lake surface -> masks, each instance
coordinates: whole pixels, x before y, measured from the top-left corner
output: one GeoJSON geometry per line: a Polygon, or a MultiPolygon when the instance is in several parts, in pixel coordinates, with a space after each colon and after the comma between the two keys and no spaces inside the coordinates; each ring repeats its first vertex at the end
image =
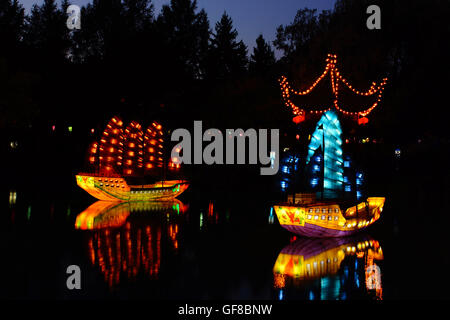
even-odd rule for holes
{"type": "Polygon", "coordinates": [[[446,275],[450,262],[448,219],[445,204],[428,202],[433,195],[424,185],[414,194],[402,192],[402,180],[386,186],[386,204],[381,219],[364,232],[354,237],[339,239],[308,239],[293,235],[281,227],[270,209],[272,202],[257,196],[242,197],[242,190],[230,191],[226,198],[211,200],[194,188],[172,203],[112,204],[97,202],[71,182],[61,189],[15,187],[2,189],[0,196],[1,213],[0,230],[2,257],[1,272],[2,276],[1,298],[34,298],[71,299],[90,298],[201,299],[335,300],[368,299],[449,298],[449,279],[446,275]],[[82,290],[68,290],[66,286],[68,265],[77,265],[81,268],[82,290]]]}

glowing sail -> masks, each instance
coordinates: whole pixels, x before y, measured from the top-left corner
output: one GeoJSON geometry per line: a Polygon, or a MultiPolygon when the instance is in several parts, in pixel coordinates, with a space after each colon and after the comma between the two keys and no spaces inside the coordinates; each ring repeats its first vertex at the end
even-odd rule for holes
{"type": "Polygon", "coordinates": [[[140,124],[134,121],[129,124],[125,130],[124,156],[123,169],[123,174],[126,176],[142,175],[143,161],[143,133],[141,129],[142,128],[140,124]]]}
{"type": "MultiPolygon", "coordinates": [[[[323,186],[324,197],[329,198],[337,198],[342,193],[344,184],[343,177],[344,170],[343,165],[342,138],[341,140],[342,131],[337,114],[333,109],[325,112],[317,124],[309,145],[306,164],[314,165],[323,169],[323,186]]],[[[310,183],[314,188],[317,184],[317,181],[313,178],[310,183]]]]}
{"type": "Polygon", "coordinates": [[[147,129],[144,135],[144,149],[145,173],[147,174],[151,172],[157,172],[161,173],[161,169],[163,166],[163,136],[162,127],[158,122],[153,122],[147,129]]]}
{"type": "MultiPolygon", "coordinates": [[[[164,153],[163,149],[164,137],[162,125],[157,122],[153,122],[144,132],[141,125],[133,120],[124,130],[123,127],[123,121],[117,117],[113,117],[108,123],[103,133],[99,143],[96,141],[91,144],[88,154],[88,162],[95,171],[107,176],[121,175],[126,176],[159,175],[163,175],[164,158],[163,160],[164,153]]],[[[168,166],[169,171],[180,169],[180,163],[174,163],[172,159],[168,161],[168,166]]]]}
{"type": "Polygon", "coordinates": [[[113,117],[109,122],[103,132],[99,145],[99,150],[98,157],[99,155],[98,168],[100,173],[109,175],[115,173],[121,172],[122,162],[123,132],[123,121],[117,117],[113,117]]]}

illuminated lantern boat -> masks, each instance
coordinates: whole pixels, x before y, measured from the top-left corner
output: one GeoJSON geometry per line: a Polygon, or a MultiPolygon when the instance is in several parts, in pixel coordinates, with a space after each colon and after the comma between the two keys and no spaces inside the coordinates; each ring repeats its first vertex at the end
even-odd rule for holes
{"type": "Polygon", "coordinates": [[[190,184],[182,180],[161,181],[153,184],[145,185],[128,185],[123,177],[118,178],[84,175],[81,174],[76,176],[78,186],[80,187],[99,200],[114,201],[139,201],[162,200],[167,200],[175,198],[187,189],[190,184]]]}
{"type": "MultiPolygon", "coordinates": [[[[366,201],[358,203],[348,197],[345,193],[352,188],[353,184],[345,173],[342,145],[342,132],[337,113],[333,110],[329,110],[322,115],[311,138],[306,156],[306,174],[310,174],[310,188],[317,193],[300,193],[288,198],[288,202],[273,206],[282,227],[294,233],[309,237],[337,237],[350,235],[365,228],[380,218],[385,201],[385,197],[368,197],[366,201]],[[315,200],[318,193],[321,200],[315,200]]],[[[359,173],[354,184],[359,185],[359,173]]],[[[357,190],[356,195],[357,200],[361,195],[357,190]]]]}
{"type": "Polygon", "coordinates": [[[274,209],[281,226],[291,232],[308,237],[338,237],[351,235],[367,227],[379,219],[384,205],[385,197],[369,197],[366,202],[362,202],[358,205],[347,208],[335,201],[321,202],[317,202],[306,205],[294,205],[290,204],[282,205],[275,205],[274,209]]]}
{"type": "Polygon", "coordinates": [[[109,122],[103,133],[99,143],[93,142],[89,150],[88,162],[94,173],[81,173],[76,176],[77,185],[99,200],[114,201],[135,201],[168,200],[175,198],[186,190],[189,185],[188,181],[177,179],[161,179],[162,176],[176,175],[181,167],[177,158],[164,161],[163,150],[163,137],[162,126],[156,122],[152,123],[144,133],[140,124],[133,121],[124,130],[122,120],[114,116],[109,122]],[[151,183],[141,183],[145,180],[151,183]]]}

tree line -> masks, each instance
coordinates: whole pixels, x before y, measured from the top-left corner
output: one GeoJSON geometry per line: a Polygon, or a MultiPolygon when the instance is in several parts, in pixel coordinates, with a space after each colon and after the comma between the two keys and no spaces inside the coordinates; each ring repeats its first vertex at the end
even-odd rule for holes
{"type": "Polygon", "coordinates": [[[361,88],[369,87],[371,82],[387,76],[389,83],[383,103],[371,116],[370,127],[389,137],[410,138],[412,130],[416,136],[446,134],[444,118],[450,113],[441,103],[446,100],[446,82],[437,80],[436,74],[448,75],[448,40],[449,30],[446,20],[450,7],[448,1],[395,1],[337,0],[333,10],[298,9],[292,21],[278,27],[276,39],[271,43],[259,35],[254,48],[249,49],[240,38],[231,17],[225,12],[215,25],[211,26],[206,10],[197,7],[196,0],[172,0],[156,14],[152,0],[94,0],[81,8],[81,30],[70,30],[66,26],[68,1],[44,0],[41,5],[34,5],[28,15],[17,0],[0,0],[0,9],[0,127],[28,126],[35,123],[74,122],[94,124],[116,113],[128,116],[172,119],[175,127],[196,119],[202,119],[210,125],[225,126],[231,123],[235,126],[289,126],[291,115],[281,100],[277,79],[284,73],[299,87],[307,87],[322,71],[327,53],[338,54],[339,68],[350,82],[361,88]],[[370,31],[366,26],[366,7],[371,4],[378,4],[382,11],[382,29],[370,31]],[[274,49],[278,49],[282,56],[276,60],[274,49]]]}

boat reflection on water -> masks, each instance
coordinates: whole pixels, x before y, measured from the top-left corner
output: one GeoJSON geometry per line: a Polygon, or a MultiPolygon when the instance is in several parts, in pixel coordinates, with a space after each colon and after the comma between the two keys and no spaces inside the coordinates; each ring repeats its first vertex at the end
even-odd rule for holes
{"type": "Polygon", "coordinates": [[[324,300],[367,299],[382,299],[381,268],[374,262],[384,260],[379,242],[367,236],[359,235],[359,236],[340,238],[301,238],[282,249],[278,256],[273,269],[274,277],[274,286],[279,300],[294,298],[300,298],[312,300],[324,300]]]}
{"type": "Polygon", "coordinates": [[[93,204],[77,216],[75,224],[76,229],[87,230],[87,247],[91,264],[99,268],[110,288],[117,286],[124,277],[128,280],[135,280],[139,273],[150,279],[157,279],[160,270],[162,241],[167,239],[173,250],[178,250],[178,236],[179,228],[176,218],[187,210],[188,206],[175,199],[170,201],[134,202],[117,202],[99,201],[93,204]]]}
{"type": "Polygon", "coordinates": [[[121,202],[97,201],[82,212],[76,217],[75,227],[82,230],[108,228],[115,227],[119,227],[124,224],[131,212],[155,212],[170,213],[170,212],[178,214],[183,213],[187,210],[188,206],[176,199],[169,201],[151,201],[121,202]]]}

